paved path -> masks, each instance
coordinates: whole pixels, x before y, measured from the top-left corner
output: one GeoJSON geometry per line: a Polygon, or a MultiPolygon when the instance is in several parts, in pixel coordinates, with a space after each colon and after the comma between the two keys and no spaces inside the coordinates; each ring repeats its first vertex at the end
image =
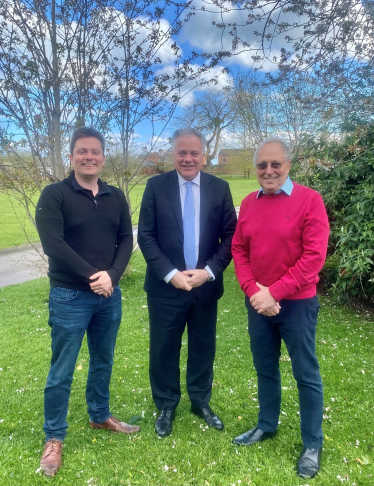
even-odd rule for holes
{"type": "MultiPolygon", "coordinates": [[[[21,283],[42,277],[47,275],[47,271],[48,265],[47,260],[42,251],[41,244],[37,243],[34,248],[32,245],[24,245],[4,249],[0,249],[0,288],[7,286],[21,283]]],[[[137,236],[137,226],[133,226],[134,242],[137,236]]],[[[236,207],[237,215],[239,212],[239,207],[236,207]]],[[[137,243],[133,249],[138,249],[137,243]]]]}
{"type": "MultiPolygon", "coordinates": [[[[0,288],[7,286],[21,283],[42,277],[47,275],[48,264],[40,243],[36,243],[35,248],[31,245],[23,245],[4,249],[0,249],[0,288]]],[[[136,241],[137,231],[136,225],[133,229],[134,241],[136,241]]],[[[138,248],[137,243],[134,249],[138,248]]]]}
{"type": "Polygon", "coordinates": [[[40,243],[35,245],[36,249],[31,245],[24,245],[0,250],[0,288],[5,286],[12,285],[39,278],[47,275],[47,262],[43,260],[42,256],[43,254],[40,243]]]}

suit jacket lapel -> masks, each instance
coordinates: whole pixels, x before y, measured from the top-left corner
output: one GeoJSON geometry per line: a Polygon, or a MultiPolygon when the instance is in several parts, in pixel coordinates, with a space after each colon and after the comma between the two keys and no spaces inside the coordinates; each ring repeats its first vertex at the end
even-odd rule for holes
{"type": "Polygon", "coordinates": [[[165,189],[169,199],[171,206],[176,218],[181,231],[183,234],[182,208],[181,210],[180,192],[177,173],[176,170],[172,170],[167,176],[165,180],[165,189]]]}
{"type": "Polygon", "coordinates": [[[207,221],[212,202],[213,196],[213,188],[211,183],[212,179],[205,174],[205,173],[201,171],[200,188],[200,240],[202,238],[207,221]]]}

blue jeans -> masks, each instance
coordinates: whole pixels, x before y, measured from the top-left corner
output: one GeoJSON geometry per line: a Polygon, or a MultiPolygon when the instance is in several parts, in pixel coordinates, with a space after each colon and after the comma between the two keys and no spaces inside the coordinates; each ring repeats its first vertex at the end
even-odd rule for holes
{"type": "Polygon", "coordinates": [[[322,429],[323,407],[323,389],[315,347],[315,337],[319,304],[316,296],[308,299],[292,300],[284,300],[280,302],[281,308],[280,312],[277,316],[269,317],[256,313],[246,297],[246,304],[248,312],[248,328],[254,365],[257,373],[258,381],[258,396],[260,409],[257,426],[264,431],[271,432],[277,429],[281,403],[281,382],[279,364],[279,360],[281,353],[281,338],[285,342],[291,359],[293,374],[298,386],[301,424],[301,433],[304,446],[310,448],[318,448],[322,446],[323,438],[322,429]]]}
{"type": "Polygon", "coordinates": [[[44,403],[45,421],[43,429],[46,435],[46,441],[52,438],[63,440],[66,435],[68,425],[66,421],[71,387],[75,366],[85,332],[87,332],[87,340],[90,357],[86,393],[86,399],[90,421],[97,423],[102,423],[111,416],[109,409],[109,387],[111,376],[116,338],[121,320],[122,313],[120,289],[118,285],[110,297],[106,298],[91,291],[80,291],[56,287],[50,288],[49,309],[49,324],[51,328],[52,348],[52,354],[51,365],[44,394],[44,403]]]}

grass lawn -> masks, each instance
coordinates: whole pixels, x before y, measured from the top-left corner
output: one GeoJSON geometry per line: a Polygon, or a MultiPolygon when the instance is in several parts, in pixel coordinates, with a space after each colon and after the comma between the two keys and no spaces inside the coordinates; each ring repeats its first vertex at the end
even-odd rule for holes
{"type": "Polygon", "coordinates": [[[0,228],[0,248],[6,248],[12,246],[16,246],[28,243],[28,241],[23,228],[26,230],[29,237],[39,240],[36,230],[28,218],[23,208],[15,199],[11,199],[3,193],[0,193],[0,205],[1,209],[0,228]]]}
{"type": "MultiPolygon", "coordinates": [[[[0,249],[29,243],[22,228],[25,227],[29,236],[37,241],[39,240],[36,230],[26,216],[23,210],[16,201],[14,207],[6,195],[0,193],[0,205],[1,209],[0,228],[0,249]],[[16,209],[17,216],[15,213],[13,207],[16,209]]],[[[226,180],[229,182],[235,206],[240,205],[242,200],[248,193],[258,189],[257,179],[245,179],[227,178],[226,180]]],[[[133,224],[138,224],[139,209],[145,187],[145,184],[137,184],[131,190],[130,195],[132,206],[132,210],[135,211],[133,218],[133,224]]]]}
{"type": "Polygon", "coordinates": [[[244,179],[225,177],[225,180],[227,180],[230,186],[231,191],[234,203],[235,206],[239,206],[244,198],[250,193],[259,189],[259,185],[256,178],[244,179]]]}
{"type": "Polygon", "coordinates": [[[258,411],[256,378],[251,359],[243,298],[231,266],[225,273],[226,292],[219,304],[214,384],[211,405],[227,426],[223,432],[207,429],[202,421],[190,413],[190,404],[185,388],[186,338],[182,347],[182,399],[177,411],[172,436],[159,440],[154,431],[156,410],[151,397],[148,375],[148,321],[145,294],[142,289],[144,274],[144,262],[139,254],[133,259],[131,276],[122,281],[124,316],[117,342],[115,362],[111,386],[111,411],[122,420],[137,420],[143,431],[131,437],[89,428],[85,402],[85,386],[88,363],[87,347],[84,342],[77,364],[72,389],[68,420],[69,428],[63,454],[64,465],[55,478],[47,480],[39,470],[39,460],[43,445],[43,392],[50,359],[50,337],[47,323],[48,280],[43,279],[0,289],[0,339],[1,345],[0,360],[1,393],[0,400],[0,485],[28,486],[45,485],[174,485],[225,486],[312,485],[335,486],[340,484],[369,486],[374,484],[374,397],[373,362],[374,331],[373,322],[367,322],[361,315],[333,304],[328,298],[321,298],[321,310],[317,335],[317,345],[325,391],[323,468],[315,479],[307,481],[296,476],[295,465],[302,446],[300,437],[297,392],[287,354],[284,349],[281,361],[283,395],[282,412],[277,437],[258,446],[243,448],[231,445],[232,438],[255,425],[258,411]]]}

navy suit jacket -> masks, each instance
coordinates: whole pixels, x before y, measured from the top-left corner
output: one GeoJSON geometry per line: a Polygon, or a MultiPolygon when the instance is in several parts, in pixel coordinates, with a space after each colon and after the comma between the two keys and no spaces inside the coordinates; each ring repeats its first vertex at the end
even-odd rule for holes
{"type": "MultiPolygon", "coordinates": [[[[163,280],[166,275],[175,268],[181,271],[186,270],[183,248],[183,225],[179,186],[177,172],[173,171],[154,177],[148,180],[144,193],[140,211],[138,230],[138,243],[147,263],[147,269],[144,288],[148,295],[173,298],[186,291],[174,287],[163,280]]],[[[199,299],[202,303],[210,303],[220,298],[223,294],[223,272],[231,260],[231,242],[235,230],[237,219],[228,183],[214,176],[201,172],[200,187],[200,231],[199,252],[197,268],[202,270],[208,264],[215,277],[214,281],[205,283],[195,290],[199,299]]]]}

